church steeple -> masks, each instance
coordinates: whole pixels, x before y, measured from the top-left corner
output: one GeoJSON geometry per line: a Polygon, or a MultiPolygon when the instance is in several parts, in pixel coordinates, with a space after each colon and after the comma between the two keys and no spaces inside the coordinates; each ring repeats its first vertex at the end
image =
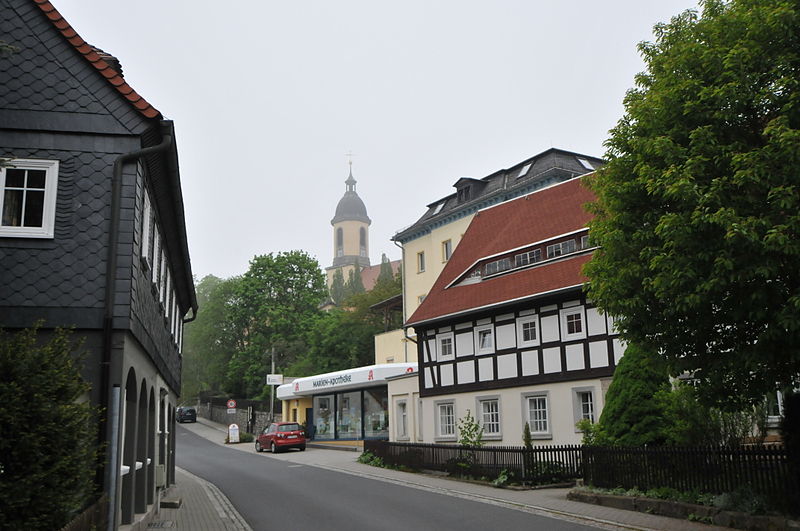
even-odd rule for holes
{"type": "Polygon", "coordinates": [[[365,267],[370,265],[368,229],[371,222],[364,203],[356,192],[356,181],[353,176],[352,165],[352,160],[349,160],[349,175],[345,182],[346,186],[346,191],[338,203],[331,223],[334,229],[334,257],[332,268],[351,266],[365,267]]]}

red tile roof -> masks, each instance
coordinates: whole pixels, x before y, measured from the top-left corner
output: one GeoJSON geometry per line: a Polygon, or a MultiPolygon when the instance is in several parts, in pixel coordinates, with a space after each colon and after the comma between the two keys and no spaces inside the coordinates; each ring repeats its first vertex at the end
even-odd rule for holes
{"type": "MultiPolygon", "coordinates": [[[[361,270],[362,283],[367,291],[371,290],[375,285],[380,274],[381,264],[366,267],[361,270]]],[[[390,261],[393,273],[396,275],[400,267],[401,262],[400,260],[390,261]]]]}
{"type": "Polygon", "coordinates": [[[583,206],[595,200],[594,194],[581,184],[581,179],[576,178],[478,212],[472,221],[449,261],[421,305],[407,321],[408,325],[541,294],[585,283],[587,279],[581,272],[583,265],[590,260],[592,254],[583,254],[528,269],[514,271],[471,284],[447,286],[464,274],[477,261],[535,243],[583,229],[592,217],[583,206]]]}
{"type": "Polygon", "coordinates": [[[93,47],[84,41],[48,0],[33,0],[55,27],[79,53],[83,55],[92,66],[98,70],[118,92],[136,108],[145,118],[161,118],[161,113],[150,104],[126,83],[122,75],[104,60],[101,57],[93,47]]]}

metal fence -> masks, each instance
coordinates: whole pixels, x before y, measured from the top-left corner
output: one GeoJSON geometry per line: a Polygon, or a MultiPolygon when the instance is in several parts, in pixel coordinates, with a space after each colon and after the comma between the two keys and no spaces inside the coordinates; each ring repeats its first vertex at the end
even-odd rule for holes
{"type": "Polygon", "coordinates": [[[672,488],[679,491],[718,494],[744,491],[760,497],[773,507],[791,512],[796,512],[800,497],[800,472],[793,470],[784,447],[744,447],[738,448],[716,447],[608,447],[586,446],[583,450],[586,483],[597,487],[630,489],[636,487],[642,490],[664,487],[672,488]]]}
{"type": "Polygon", "coordinates": [[[510,480],[533,484],[547,484],[568,482],[583,476],[583,464],[580,445],[551,446],[542,446],[529,449],[522,447],[491,446],[473,447],[466,446],[413,443],[402,443],[374,440],[367,440],[365,444],[365,450],[382,459],[388,465],[420,469],[444,471],[457,475],[465,475],[475,477],[497,478],[504,469],[510,480]]]}

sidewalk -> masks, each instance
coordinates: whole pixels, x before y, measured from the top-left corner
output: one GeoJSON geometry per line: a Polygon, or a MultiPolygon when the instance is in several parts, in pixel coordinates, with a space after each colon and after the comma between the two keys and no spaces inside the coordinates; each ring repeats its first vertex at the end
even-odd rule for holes
{"type": "MultiPolygon", "coordinates": [[[[441,494],[469,499],[531,513],[609,529],[712,531],[728,529],[704,524],[566,500],[567,489],[516,490],[495,488],[480,484],[458,481],[435,475],[402,472],[357,463],[358,452],[310,448],[305,452],[290,452],[278,454],[262,454],[266,458],[273,458],[402,485],[441,494]]],[[[207,530],[251,530],[223,494],[214,486],[197,477],[179,469],[176,475],[176,490],[184,500],[180,509],[162,509],[153,522],[172,521],[176,529],[207,530]]],[[[192,432],[233,451],[254,452],[252,444],[224,445],[226,426],[199,417],[197,423],[182,425],[192,432]]]]}

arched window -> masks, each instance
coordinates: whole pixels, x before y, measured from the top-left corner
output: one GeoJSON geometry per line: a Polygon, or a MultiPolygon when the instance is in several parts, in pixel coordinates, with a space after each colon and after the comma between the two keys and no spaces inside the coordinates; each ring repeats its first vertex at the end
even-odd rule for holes
{"type": "Polygon", "coordinates": [[[367,256],[367,240],[366,229],[362,226],[360,229],[360,256],[365,257],[367,256]]]}
{"type": "Polygon", "coordinates": [[[343,230],[341,227],[336,229],[336,256],[341,258],[344,254],[343,249],[343,230]]]}

